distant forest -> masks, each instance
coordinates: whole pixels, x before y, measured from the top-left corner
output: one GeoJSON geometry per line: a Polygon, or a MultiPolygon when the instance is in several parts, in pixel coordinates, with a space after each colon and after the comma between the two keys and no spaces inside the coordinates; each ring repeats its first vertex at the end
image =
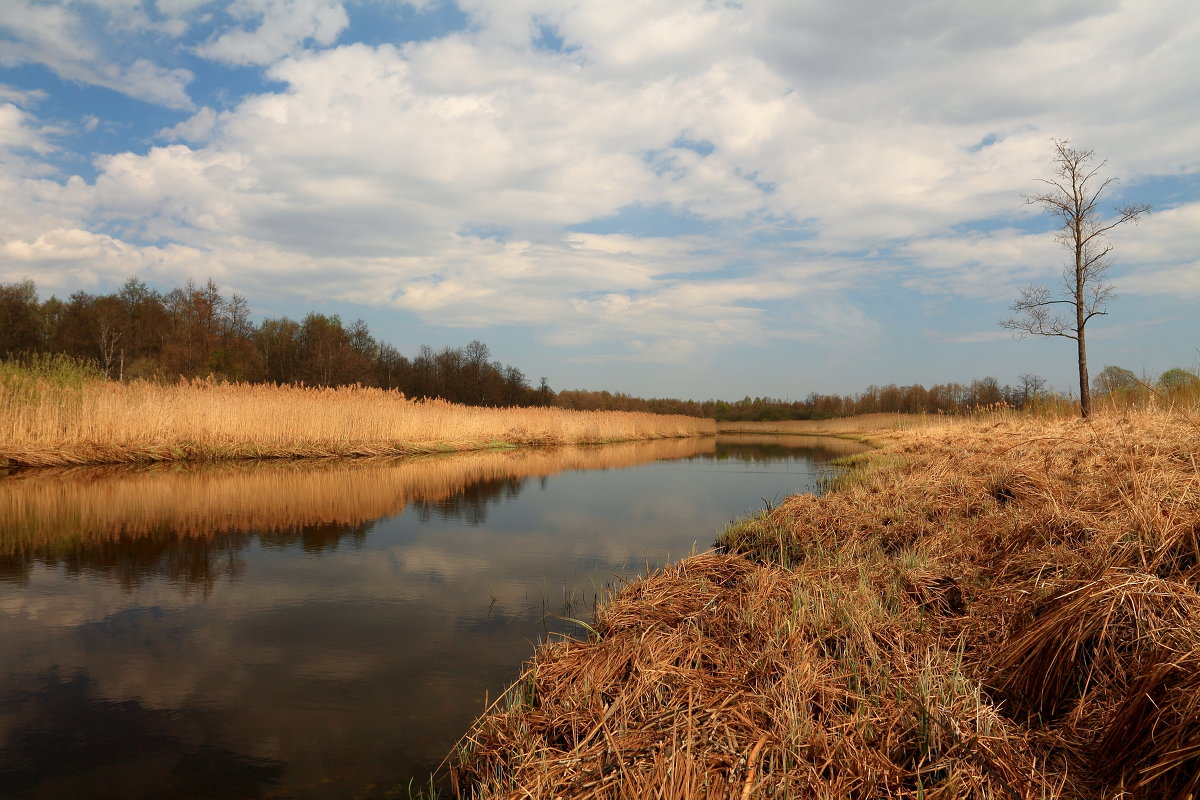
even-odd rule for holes
{"type": "Polygon", "coordinates": [[[235,294],[226,299],[211,280],[201,287],[192,282],[163,294],[132,278],[115,293],[101,296],[76,291],[65,302],[54,297],[40,303],[32,280],[0,286],[0,357],[39,352],[60,353],[92,360],[113,380],[166,380],[213,377],[218,380],[333,386],[356,384],[398,390],[410,397],[439,397],[455,403],[494,406],[550,405],[555,397],[544,380],[535,388],[520,370],[493,360],[487,346],[477,340],[462,348],[433,349],[424,345],[410,359],[391,345],[375,339],[361,319],[346,325],[338,316],[311,313],[298,321],[284,317],[264,319],[260,325],[253,324],[246,300],[235,294]]]}
{"type": "MultiPolygon", "coordinates": [[[[33,281],[0,285],[0,359],[35,353],[60,353],[93,361],[113,380],[169,380],[212,377],[219,380],[333,386],[354,384],[399,390],[409,397],[438,397],[456,403],[490,406],[552,406],[581,410],[621,410],[709,417],[724,421],[820,419],[875,412],[954,413],[1002,404],[1018,408],[1050,398],[1044,378],[1023,374],[1018,386],[1001,385],[989,376],[964,384],[870,386],[858,395],[810,394],[800,401],[749,396],[737,401],[711,400],[647,399],[609,391],[552,390],[544,376],[535,387],[520,369],[492,360],[488,346],[476,339],[462,348],[421,346],[411,357],[372,336],[363,320],[345,324],[337,315],[309,314],[299,321],[282,316],[253,324],[245,299],[235,294],[226,299],[211,280],[201,287],[192,282],[162,294],[134,277],[113,294],[95,295],[77,291],[64,301],[54,297],[39,302],[33,281]]],[[[1111,366],[1101,376],[1131,378],[1132,374],[1111,366]]],[[[1193,381],[1194,374],[1173,369],[1193,381]]]]}

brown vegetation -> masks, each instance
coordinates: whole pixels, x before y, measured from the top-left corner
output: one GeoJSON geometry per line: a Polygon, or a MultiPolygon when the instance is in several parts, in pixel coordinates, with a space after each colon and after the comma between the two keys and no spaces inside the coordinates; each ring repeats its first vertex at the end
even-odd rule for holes
{"type": "Polygon", "coordinates": [[[34,466],[244,458],[274,458],[407,455],[503,446],[577,444],[715,434],[714,422],[695,418],[619,412],[577,412],[551,408],[491,408],[463,406],[439,400],[412,401],[398,392],[357,386],[330,388],[237,384],[191,380],[167,385],[143,381],[122,383],[90,378],[41,377],[18,369],[0,373],[0,464],[34,466]]]}
{"type": "Polygon", "coordinates": [[[793,434],[811,436],[831,436],[846,435],[859,436],[879,431],[933,425],[946,425],[949,418],[937,415],[901,413],[870,413],[852,417],[812,420],[802,420],[718,422],[718,431],[723,434],[743,433],[750,434],[793,434]]]}
{"type": "Polygon", "coordinates": [[[1149,410],[1094,415],[1085,421],[990,415],[965,423],[876,432],[879,451],[850,459],[852,467],[826,497],[798,496],[725,532],[719,552],[699,555],[635,582],[599,611],[589,641],[558,641],[542,646],[519,681],[467,734],[451,768],[460,797],[871,798],[1194,798],[1200,784],[1200,423],[1181,411],[1149,410]]]}

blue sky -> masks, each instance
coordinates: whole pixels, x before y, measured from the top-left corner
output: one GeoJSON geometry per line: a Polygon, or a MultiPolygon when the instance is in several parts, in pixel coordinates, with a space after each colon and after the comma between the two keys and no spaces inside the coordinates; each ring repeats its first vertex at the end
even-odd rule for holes
{"type": "Polygon", "coordinates": [[[810,392],[855,392],[872,383],[932,383],[1037,373],[1062,390],[1073,385],[1073,343],[1061,338],[1015,341],[997,325],[1024,284],[1058,281],[1065,254],[1053,241],[1052,221],[1021,201],[1051,169],[1052,137],[1094,150],[1117,183],[1112,201],[1152,203],[1154,212],[1113,235],[1116,300],[1089,328],[1093,371],[1111,363],[1150,375],[1200,362],[1200,115],[1200,19],[1191,0],[1057,0],[1030,7],[989,2],[627,2],[320,0],[5,0],[0,9],[0,283],[33,278],[44,295],[111,291],[133,275],[163,289],[206,278],[245,296],[259,317],[323,312],[367,320],[376,335],[405,351],[482,339],[500,359],[560,388],[603,388],[646,396],[802,398],[810,392]]]}

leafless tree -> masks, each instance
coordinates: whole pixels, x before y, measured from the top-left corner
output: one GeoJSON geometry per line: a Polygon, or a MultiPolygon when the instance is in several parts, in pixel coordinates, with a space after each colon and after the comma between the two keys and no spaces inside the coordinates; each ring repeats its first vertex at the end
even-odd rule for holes
{"type": "Polygon", "coordinates": [[[1081,415],[1087,417],[1091,410],[1091,394],[1088,376],[1085,334],[1086,325],[1094,317],[1106,314],[1107,302],[1114,297],[1112,286],[1104,281],[1105,274],[1111,265],[1111,246],[1106,243],[1106,234],[1121,224],[1134,221],[1151,209],[1145,204],[1117,205],[1115,217],[1101,218],[1099,199],[1116,179],[1098,177],[1106,162],[1094,163],[1094,151],[1073,149],[1068,140],[1055,140],[1054,178],[1038,180],[1047,187],[1044,191],[1024,196],[1025,203],[1042,207],[1059,221],[1061,226],[1056,238],[1073,255],[1063,270],[1061,291],[1054,291],[1043,285],[1030,285],[1011,306],[1016,315],[1000,322],[1001,326],[1015,331],[1019,338],[1029,335],[1060,336],[1075,340],[1077,344],[1081,415]]]}
{"type": "Polygon", "coordinates": [[[1021,382],[1020,390],[1021,403],[1022,407],[1029,404],[1033,400],[1045,393],[1047,384],[1046,379],[1038,375],[1025,373],[1018,376],[1019,381],[1021,382]]]}
{"type": "MultiPolygon", "coordinates": [[[[114,298],[98,298],[95,304],[96,322],[95,332],[103,369],[110,378],[114,377],[113,368],[117,359],[118,347],[124,335],[126,322],[124,310],[114,298]]],[[[123,349],[120,358],[122,368],[115,377],[123,381],[123,349]]]]}

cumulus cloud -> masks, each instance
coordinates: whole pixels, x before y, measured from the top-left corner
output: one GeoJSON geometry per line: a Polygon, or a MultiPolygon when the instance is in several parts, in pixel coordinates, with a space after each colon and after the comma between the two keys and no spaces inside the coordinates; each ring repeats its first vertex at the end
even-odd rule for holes
{"type": "MultiPolygon", "coordinates": [[[[59,267],[90,246],[95,275],[125,262],[236,278],[240,288],[271,285],[283,274],[295,293],[400,309],[442,326],[531,325],[557,345],[620,341],[622,358],[666,358],[689,342],[703,345],[854,330],[863,342],[882,330],[854,293],[885,281],[918,293],[989,301],[1025,282],[1055,279],[1063,261],[1050,236],[1030,233],[1019,195],[1050,169],[1050,136],[1067,136],[1099,152],[1123,181],[1200,172],[1200,118],[1190,101],[1200,24],[1184,0],[1142,3],[1059,0],[1032,8],[937,2],[863,8],[815,3],[726,4],[661,2],[555,3],[539,0],[458,3],[471,22],[465,30],[399,46],[352,43],[354,6],[331,0],[245,0],[204,6],[196,0],[159,0],[152,15],[137,4],[106,0],[110,15],[132,30],[142,18],[194,32],[201,16],[210,21],[193,53],[228,64],[265,66],[270,83],[220,110],[210,106],[161,131],[159,143],[97,157],[95,182],[16,187],[23,209],[6,229],[12,257],[30,269],[59,267]],[[638,236],[622,223],[649,208],[688,232],[638,236]],[[74,240],[62,231],[91,232],[95,241],[74,240]]],[[[187,108],[189,72],[133,57],[118,61],[82,34],[73,8],[19,1],[0,15],[14,45],[2,59],[47,64],[64,76],[109,85],[169,107],[187,108]]],[[[1152,294],[1196,284],[1195,204],[1158,212],[1119,239],[1122,291],[1152,294]]],[[[0,136],[29,150],[38,125],[19,104],[0,110],[0,136]]]]}
{"type": "Polygon", "coordinates": [[[171,141],[202,142],[210,136],[216,128],[220,117],[214,109],[208,107],[204,107],[183,121],[169,128],[160,129],[157,137],[171,141]]]}
{"type": "Polygon", "coordinates": [[[344,5],[337,0],[235,0],[224,11],[237,21],[257,23],[253,29],[243,27],[225,31],[195,49],[203,57],[239,65],[262,65],[269,64],[298,49],[307,41],[321,46],[333,44],[349,22],[344,5]]]}
{"type": "Polygon", "coordinates": [[[29,150],[44,155],[54,148],[40,130],[35,120],[21,108],[11,102],[0,102],[0,152],[18,150],[29,150]]]}

